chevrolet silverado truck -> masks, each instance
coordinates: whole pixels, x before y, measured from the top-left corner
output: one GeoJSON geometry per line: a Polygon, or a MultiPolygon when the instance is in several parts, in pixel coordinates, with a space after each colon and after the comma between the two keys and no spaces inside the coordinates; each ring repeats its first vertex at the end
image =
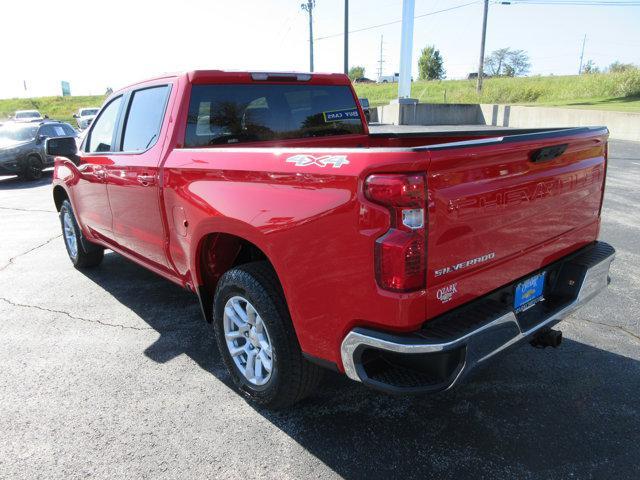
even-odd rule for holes
{"type": "Polygon", "coordinates": [[[347,76],[339,74],[194,71],[145,81],[117,91],[107,99],[79,148],[72,138],[48,139],[47,152],[56,156],[53,191],[68,254],[75,268],[95,267],[102,261],[104,249],[112,250],[196,294],[205,320],[212,323],[219,351],[237,389],[256,403],[278,409],[300,400],[317,386],[325,367],[378,390],[399,393],[440,392],[456,386],[476,368],[514,345],[558,346],[562,334],[551,327],[607,287],[615,249],[598,239],[607,165],[607,129],[603,127],[396,134],[369,134],[361,106],[347,76]]]}

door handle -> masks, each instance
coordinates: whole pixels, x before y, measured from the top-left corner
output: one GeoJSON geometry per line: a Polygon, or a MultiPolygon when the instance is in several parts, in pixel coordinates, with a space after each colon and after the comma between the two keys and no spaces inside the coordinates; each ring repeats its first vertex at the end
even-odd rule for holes
{"type": "Polygon", "coordinates": [[[155,176],[153,175],[144,174],[141,174],[137,175],[137,181],[144,186],[154,185],[155,181],[155,176]]]}
{"type": "Polygon", "coordinates": [[[105,179],[107,175],[106,171],[104,169],[100,168],[101,169],[94,169],[93,172],[92,172],[95,177],[99,179],[105,179]]]}

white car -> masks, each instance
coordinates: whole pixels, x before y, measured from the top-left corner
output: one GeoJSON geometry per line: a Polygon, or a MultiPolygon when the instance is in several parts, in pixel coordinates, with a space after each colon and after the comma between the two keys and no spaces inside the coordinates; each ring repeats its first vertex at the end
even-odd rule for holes
{"type": "Polygon", "coordinates": [[[377,83],[395,83],[399,82],[399,73],[393,73],[395,74],[386,76],[382,75],[377,79],[377,83]]]}
{"type": "Polygon", "coordinates": [[[89,108],[80,108],[77,113],[72,116],[77,120],[78,127],[83,130],[87,128],[91,123],[96,116],[100,109],[96,107],[89,108]]]}
{"type": "Polygon", "coordinates": [[[16,111],[13,117],[11,117],[13,121],[18,122],[23,122],[40,121],[44,119],[40,112],[36,110],[19,110],[21,111],[16,111]]]}

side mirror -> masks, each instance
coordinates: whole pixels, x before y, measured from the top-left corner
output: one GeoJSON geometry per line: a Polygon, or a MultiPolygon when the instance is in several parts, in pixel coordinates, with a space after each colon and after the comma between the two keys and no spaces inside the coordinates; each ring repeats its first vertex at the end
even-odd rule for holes
{"type": "Polygon", "coordinates": [[[73,118],[75,119],[79,118],[79,115],[77,114],[73,114],[73,118]]]}
{"type": "Polygon", "coordinates": [[[45,142],[45,151],[48,156],[58,156],[65,157],[77,164],[78,162],[76,138],[72,136],[67,136],[65,137],[57,137],[47,138],[45,142]]]}
{"type": "Polygon", "coordinates": [[[44,135],[38,135],[36,139],[36,143],[39,144],[40,144],[45,141],[47,137],[44,135]]]}
{"type": "Polygon", "coordinates": [[[49,116],[48,115],[44,115],[43,119],[44,118],[45,119],[49,119],[49,116]]]}

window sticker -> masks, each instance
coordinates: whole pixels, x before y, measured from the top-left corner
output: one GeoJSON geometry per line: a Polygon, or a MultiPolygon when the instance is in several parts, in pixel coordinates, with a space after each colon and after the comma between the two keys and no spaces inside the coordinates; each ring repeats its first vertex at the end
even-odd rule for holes
{"type": "Polygon", "coordinates": [[[344,120],[359,119],[359,111],[355,108],[351,108],[353,109],[338,110],[323,112],[323,117],[325,122],[343,121],[344,120]]]}

